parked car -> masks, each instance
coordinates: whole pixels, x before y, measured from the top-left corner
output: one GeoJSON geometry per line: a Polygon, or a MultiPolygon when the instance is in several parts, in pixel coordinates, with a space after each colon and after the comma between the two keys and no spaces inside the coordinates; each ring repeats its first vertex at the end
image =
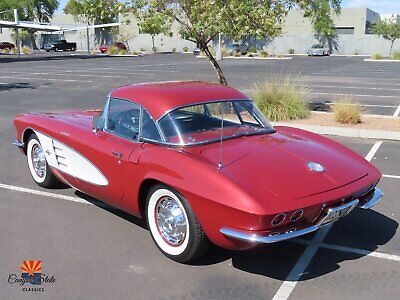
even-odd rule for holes
{"type": "Polygon", "coordinates": [[[15,45],[11,43],[7,42],[0,42],[0,50],[2,50],[6,49],[11,50],[15,48],[15,45]]]}
{"type": "Polygon", "coordinates": [[[373,165],[351,150],[325,137],[299,129],[281,126],[273,127],[247,96],[231,87],[203,82],[169,82],[131,85],[115,89],[108,96],[103,110],[19,114],[14,121],[18,137],[14,143],[26,154],[29,172],[38,185],[49,188],[62,182],[133,215],[146,219],[151,236],[162,253],[173,260],[186,263],[194,260],[204,254],[210,242],[224,248],[238,250],[248,249],[261,244],[278,242],[310,233],[349,214],[356,207],[368,210],[380,200],[383,193],[376,187],[382,175],[373,165]]]}
{"type": "Polygon", "coordinates": [[[54,52],[61,51],[75,51],[77,48],[77,44],[75,43],[70,43],[65,40],[61,40],[54,42],[45,44],[44,49],[47,51],[45,52],[56,51],[54,52]]]}
{"type": "Polygon", "coordinates": [[[322,44],[314,44],[307,52],[308,56],[329,56],[331,53],[329,47],[325,46],[322,44]]]}
{"type": "Polygon", "coordinates": [[[106,53],[109,49],[111,47],[116,47],[121,50],[125,50],[125,51],[127,50],[127,46],[124,43],[120,42],[115,42],[115,43],[108,45],[102,45],[99,49],[101,53],[106,53]]]}
{"type": "Polygon", "coordinates": [[[197,47],[193,50],[193,54],[196,56],[200,55],[201,51],[202,50],[198,47],[197,47]]]}
{"type": "Polygon", "coordinates": [[[249,47],[248,45],[244,44],[242,44],[234,43],[227,47],[228,52],[230,55],[239,54],[244,55],[248,53],[249,47]]]}

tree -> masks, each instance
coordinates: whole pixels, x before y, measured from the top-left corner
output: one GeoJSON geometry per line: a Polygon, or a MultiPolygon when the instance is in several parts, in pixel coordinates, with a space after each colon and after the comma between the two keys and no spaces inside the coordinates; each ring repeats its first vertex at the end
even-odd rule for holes
{"type": "MultiPolygon", "coordinates": [[[[216,72],[220,83],[228,84],[222,70],[210,51],[208,43],[216,37],[219,33],[223,33],[226,37],[237,40],[250,36],[259,39],[274,35],[290,9],[299,8],[303,11],[304,15],[310,18],[314,25],[316,20],[322,17],[329,17],[326,12],[321,10],[320,6],[315,5],[315,2],[326,2],[328,6],[336,10],[340,9],[341,0],[226,0],[143,0],[141,9],[152,8],[149,12],[153,11],[164,16],[165,19],[170,19],[177,22],[180,28],[180,33],[183,38],[196,44],[205,53],[216,72]],[[321,16],[316,18],[317,13],[321,16]]],[[[138,1],[132,1],[135,6],[138,1]]]]}
{"type": "MultiPolygon", "coordinates": [[[[325,45],[328,45],[331,53],[333,49],[338,49],[337,40],[337,32],[332,16],[332,10],[329,1],[315,1],[311,4],[315,12],[311,17],[314,29],[315,37],[319,42],[325,45]]],[[[334,13],[338,13],[338,10],[334,10],[334,13]]]]}
{"type": "Polygon", "coordinates": [[[392,42],[391,43],[389,54],[390,58],[392,55],[393,49],[395,41],[400,38],[400,24],[383,21],[373,24],[372,28],[372,33],[379,35],[377,36],[382,36],[383,38],[388,40],[392,42]]]}
{"type": "Polygon", "coordinates": [[[141,33],[145,33],[150,34],[152,41],[152,48],[154,52],[156,48],[155,45],[155,36],[162,34],[167,34],[170,29],[170,22],[165,17],[165,15],[156,11],[152,11],[152,9],[147,9],[139,11],[137,14],[139,20],[138,25],[141,33]]]}
{"type": "MultiPolygon", "coordinates": [[[[115,22],[118,17],[120,13],[125,13],[125,4],[120,2],[117,0],[70,0],[64,8],[64,12],[73,16],[76,21],[84,22],[88,24],[90,23],[97,24],[103,24],[115,22]]],[[[105,36],[106,31],[110,29],[102,28],[100,30],[100,38],[99,45],[104,44],[105,36]]]]}
{"type": "MultiPolygon", "coordinates": [[[[1,4],[3,8],[0,10],[7,9],[17,9],[18,13],[19,20],[24,21],[49,22],[57,9],[59,5],[59,0],[2,0],[1,4]]],[[[35,37],[36,30],[32,29],[28,29],[27,32],[30,38],[33,49],[37,49],[35,37]]],[[[7,19],[12,20],[14,19],[13,12],[9,12],[6,16],[7,19]]]]}
{"type": "Polygon", "coordinates": [[[111,34],[114,41],[117,40],[120,42],[123,42],[127,47],[128,51],[130,51],[131,50],[129,42],[135,37],[135,34],[132,29],[126,26],[121,26],[119,27],[113,27],[111,30],[111,34]]]}

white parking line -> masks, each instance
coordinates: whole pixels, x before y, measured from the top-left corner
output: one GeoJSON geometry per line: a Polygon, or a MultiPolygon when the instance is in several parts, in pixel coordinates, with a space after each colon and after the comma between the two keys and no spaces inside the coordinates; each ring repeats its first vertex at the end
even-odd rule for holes
{"type": "Polygon", "coordinates": [[[399,179],[400,179],[400,176],[394,175],[387,175],[383,174],[382,177],[384,178],[399,179]]]}
{"type": "Polygon", "coordinates": [[[400,99],[400,96],[384,95],[378,95],[360,94],[353,94],[335,93],[317,92],[310,92],[310,94],[323,95],[328,95],[345,96],[349,96],[362,97],[379,98],[391,98],[400,99]]]}
{"type": "Polygon", "coordinates": [[[320,247],[333,250],[358,254],[365,256],[367,256],[385,259],[400,262],[400,256],[391,254],[381,253],[383,252],[372,251],[350,247],[343,246],[325,243],[323,242],[318,242],[302,239],[297,238],[292,240],[294,242],[307,245],[316,245],[320,247]]]}
{"type": "MultiPolygon", "coordinates": [[[[318,83],[316,84],[312,83],[311,88],[335,88],[339,90],[342,89],[354,89],[373,90],[394,91],[400,91],[400,88],[391,88],[377,87],[373,87],[347,86],[329,85],[319,85],[318,83]]],[[[310,85],[305,85],[300,84],[296,86],[306,87],[310,87],[310,85]]]]}
{"type": "MultiPolygon", "coordinates": [[[[273,300],[284,300],[288,299],[306,269],[319,248],[319,244],[321,244],[333,225],[333,222],[320,229],[315,235],[311,241],[307,246],[303,253],[285,280],[282,284],[273,298],[273,300]]],[[[370,161],[375,155],[382,143],[381,141],[377,141],[373,146],[365,158],[366,160],[370,161]]]]}
{"type": "Polygon", "coordinates": [[[393,117],[398,117],[400,114],[400,105],[399,105],[393,115],[393,117]]]}
{"type": "MultiPolygon", "coordinates": [[[[93,205],[93,203],[87,201],[81,198],[69,196],[53,193],[45,192],[33,189],[26,188],[10,185],[0,183],[0,188],[6,189],[8,190],[26,193],[37,195],[65,200],[84,204],[93,205]]],[[[99,206],[104,206],[106,205],[101,202],[99,202],[99,206]]]]}

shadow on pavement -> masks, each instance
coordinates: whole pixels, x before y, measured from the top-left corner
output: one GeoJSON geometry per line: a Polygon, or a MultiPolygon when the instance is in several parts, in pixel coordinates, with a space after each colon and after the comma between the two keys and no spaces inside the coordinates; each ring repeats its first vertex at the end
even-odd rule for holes
{"type": "Polygon", "coordinates": [[[18,89],[34,89],[36,88],[29,83],[25,82],[19,82],[17,83],[0,83],[0,91],[4,91],[18,89]]]}
{"type": "MultiPolygon", "coordinates": [[[[204,266],[217,264],[228,260],[232,260],[232,267],[248,273],[260,275],[279,280],[284,281],[307,246],[293,241],[287,241],[274,244],[264,245],[245,251],[232,251],[220,248],[212,245],[204,257],[193,263],[192,266],[204,266]]],[[[332,229],[334,232],[336,226],[340,226],[343,221],[350,222],[354,232],[363,232],[368,245],[364,245],[367,250],[372,251],[376,250],[378,246],[383,245],[389,242],[395,234],[399,224],[392,219],[372,210],[356,210],[351,215],[336,223],[332,229]],[[358,222],[361,213],[363,215],[362,222],[358,222]]],[[[359,259],[365,255],[345,252],[338,252],[338,254],[329,256],[330,260],[325,260],[321,267],[314,268],[309,272],[301,277],[300,281],[319,277],[332,272],[340,268],[340,265],[343,261],[359,259]]],[[[97,200],[78,191],[77,190],[76,195],[105,210],[147,230],[146,220],[140,219],[97,200]]],[[[342,234],[346,236],[346,228],[342,234]]],[[[354,236],[355,240],[359,237],[354,236]]]]}
{"type": "Polygon", "coordinates": [[[309,103],[308,106],[311,111],[329,112],[331,112],[332,111],[331,106],[331,101],[327,100],[326,101],[320,100],[316,100],[309,103]]]}

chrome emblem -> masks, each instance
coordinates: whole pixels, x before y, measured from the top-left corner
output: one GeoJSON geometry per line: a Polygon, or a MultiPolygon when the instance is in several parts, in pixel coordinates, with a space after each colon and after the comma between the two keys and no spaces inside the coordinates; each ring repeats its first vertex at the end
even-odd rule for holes
{"type": "Polygon", "coordinates": [[[321,164],[314,162],[308,162],[307,165],[309,169],[309,170],[319,173],[321,173],[325,171],[325,169],[321,164]]]}

